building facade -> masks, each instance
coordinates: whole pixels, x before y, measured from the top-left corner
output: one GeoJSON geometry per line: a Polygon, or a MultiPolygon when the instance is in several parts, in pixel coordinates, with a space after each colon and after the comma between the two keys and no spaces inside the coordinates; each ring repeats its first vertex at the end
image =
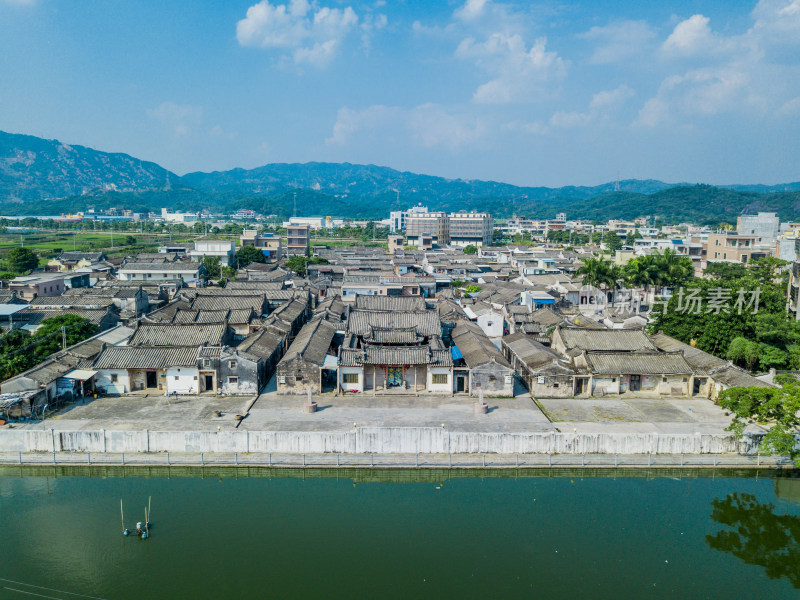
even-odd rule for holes
{"type": "Polygon", "coordinates": [[[463,212],[459,213],[453,213],[449,215],[450,237],[450,243],[453,245],[463,246],[474,245],[479,247],[485,245],[491,245],[493,236],[494,224],[494,219],[492,215],[488,213],[463,212]]]}
{"type": "Polygon", "coordinates": [[[306,224],[292,224],[287,227],[287,239],[286,252],[287,256],[308,256],[310,247],[310,227],[306,224]]]}

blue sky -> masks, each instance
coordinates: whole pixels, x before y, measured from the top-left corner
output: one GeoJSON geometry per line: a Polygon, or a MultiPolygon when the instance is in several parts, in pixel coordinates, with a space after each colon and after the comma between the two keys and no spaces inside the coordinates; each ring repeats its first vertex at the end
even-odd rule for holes
{"type": "Polygon", "coordinates": [[[776,183],[800,180],[800,0],[631,2],[623,1],[504,3],[488,0],[359,2],[343,0],[149,2],[132,0],[0,0],[0,129],[126,153],[158,163],[179,173],[257,166],[270,162],[344,161],[373,164],[455,178],[500,180],[522,185],[590,185],[621,178],[717,183],[776,183]]]}

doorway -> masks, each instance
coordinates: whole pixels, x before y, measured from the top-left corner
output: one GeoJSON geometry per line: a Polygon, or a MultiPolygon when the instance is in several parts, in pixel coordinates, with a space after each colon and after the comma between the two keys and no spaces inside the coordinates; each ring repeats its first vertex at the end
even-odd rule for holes
{"type": "Polygon", "coordinates": [[[213,375],[207,373],[204,377],[204,390],[207,391],[213,391],[214,387],[214,379],[213,375]]]}
{"type": "Polygon", "coordinates": [[[457,376],[459,377],[456,377],[456,391],[457,393],[461,393],[465,392],[465,377],[461,376],[457,376]]]}
{"type": "Polygon", "coordinates": [[[146,373],[146,388],[157,388],[157,375],[156,371],[148,370],[146,373]]]}
{"type": "Polygon", "coordinates": [[[629,390],[632,392],[641,391],[641,375],[630,375],[629,386],[629,390]]]}
{"type": "Polygon", "coordinates": [[[403,371],[402,367],[396,366],[392,367],[388,367],[387,372],[387,382],[388,386],[393,387],[402,385],[403,379],[403,371]]]}

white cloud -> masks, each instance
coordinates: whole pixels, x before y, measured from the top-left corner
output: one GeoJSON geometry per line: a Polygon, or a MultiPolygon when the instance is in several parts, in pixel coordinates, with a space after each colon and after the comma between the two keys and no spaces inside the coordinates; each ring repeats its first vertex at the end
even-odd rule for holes
{"type": "Polygon", "coordinates": [[[546,51],[546,38],[537,39],[528,50],[520,34],[508,35],[500,33],[494,33],[483,42],[477,42],[472,38],[464,39],[455,51],[458,58],[472,59],[491,76],[491,80],[478,87],[473,96],[473,100],[478,103],[493,104],[534,101],[538,98],[552,95],[566,75],[567,63],[555,52],[546,51]]]}
{"type": "Polygon", "coordinates": [[[557,112],[549,119],[549,126],[556,128],[571,128],[585,126],[598,121],[606,119],[615,111],[623,105],[625,101],[636,94],[629,86],[624,84],[615,89],[603,91],[594,94],[591,101],[587,112],[557,112]]]}
{"type": "Polygon", "coordinates": [[[409,109],[397,106],[373,105],[357,111],[343,106],[338,112],[331,136],[325,141],[328,146],[350,146],[378,140],[385,144],[401,143],[423,148],[442,148],[453,151],[477,141],[488,132],[488,127],[478,117],[437,104],[427,103],[409,109]]]}
{"type": "Polygon", "coordinates": [[[691,55],[711,49],[715,44],[714,37],[709,26],[709,18],[702,15],[697,14],[677,24],[673,31],[661,47],[667,54],[683,55],[691,55]]]}
{"type": "Polygon", "coordinates": [[[777,116],[782,117],[791,117],[800,116],[800,97],[796,97],[784,103],[776,112],[777,116]]]}
{"type": "Polygon", "coordinates": [[[660,86],[657,95],[646,102],[640,111],[635,124],[648,127],[652,127],[674,121],[677,117],[690,118],[700,116],[711,116],[732,110],[739,110],[757,102],[746,91],[751,78],[744,70],[736,68],[705,68],[690,71],[684,75],[674,75],[665,79],[660,86]]]}
{"type": "Polygon", "coordinates": [[[202,107],[191,105],[181,105],[167,100],[155,108],[147,110],[147,116],[160,122],[172,130],[173,134],[179,137],[189,135],[192,131],[193,127],[201,121],[203,113],[202,107]]]}
{"type": "Polygon", "coordinates": [[[648,48],[656,37],[656,33],[646,21],[627,20],[612,23],[602,27],[597,26],[593,27],[587,32],[578,36],[596,43],[595,48],[589,62],[596,64],[608,64],[618,62],[634,56],[641,56],[648,48]]]}
{"type": "Polygon", "coordinates": [[[755,21],[752,32],[768,43],[777,43],[782,42],[794,44],[800,44],[800,0],[760,0],[754,9],[752,15],[755,21]]]}
{"type": "Polygon", "coordinates": [[[484,16],[486,5],[490,3],[491,0],[467,0],[464,5],[454,12],[454,17],[463,21],[472,21],[481,17],[484,16]]]}
{"type": "Polygon", "coordinates": [[[338,8],[321,7],[316,4],[312,5],[306,0],[292,0],[287,4],[272,4],[267,0],[262,1],[248,8],[245,18],[237,23],[237,40],[241,46],[281,49],[290,53],[295,64],[308,63],[320,68],[326,65],[335,57],[342,40],[357,27],[359,19],[352,7],[338,8]]]}

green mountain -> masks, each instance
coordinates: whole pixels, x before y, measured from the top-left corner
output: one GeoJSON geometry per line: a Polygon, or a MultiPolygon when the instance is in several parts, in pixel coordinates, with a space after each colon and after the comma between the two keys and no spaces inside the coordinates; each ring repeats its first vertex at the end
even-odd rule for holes
{"type": "Polygon", "coordinates": [[[152,188],[169,188],[172,182],[178,182],[178,177],[157,164],[140,160],[126,154],[101,152],[82,146],[64,144],[56,140],[48,140],[26,135],[12,134],[0,131],[0,200],[7,202],[37,201],[46,198],[85,194],[95,191],[128,191],[152,188]]]}
{"type": "Polygon", "coordinates": [[[296,202],[298,214],[385,218],[388,212],[420,202],[435,210],[486,210],[501,218],[516,214],[545,219],[563,210],[569,217],[600,220],[655,215],[669,221],[690,221],[702,223],[734,222],[739,213],[761,210],[778,212],[782,219],[797,219],[800,207],[800,184],[715,186],[666,183],[658,180],[626,180],[594,186],[524,187],[493,181],[451,179],[399,171],[382,166],[339,163],[269,164],[258,168],[206,173],[196,172],[180,177],[158,165],[118,153],[108,153],[30,136],[0,132],[0,213],[5,214],[56,214],[94,208],[124,207],[139,210],[156,210],[162,208],[233,210],[246,207],[266,214],[291,215],[296,202]]]}

